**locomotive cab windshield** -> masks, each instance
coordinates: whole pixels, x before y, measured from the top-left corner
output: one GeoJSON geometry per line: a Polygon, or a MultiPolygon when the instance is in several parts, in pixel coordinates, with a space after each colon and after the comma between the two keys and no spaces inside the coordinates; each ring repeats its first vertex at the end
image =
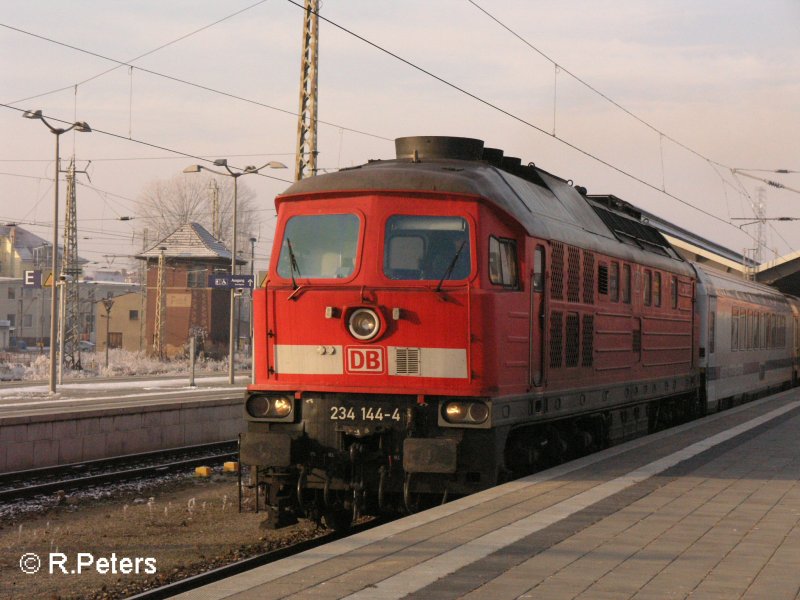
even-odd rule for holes
{"type": "Polygon", "coordinates": [[[325,279],[340,279],[350,277],[355,272],[355,263],[360,231],[360,218],[354,214],[322,214],[318,215],[300,215],[292,217],[288,220],[285,229],[277,269],[279,275],[284,278],[325,279]]]}
{"type": "Polygon", "coordinates": [[[471,261],[469,245],[469,225],[464,218],[456,216],[436,216],[394,215],[388,219],[386,227],[384,258],[384,274],[391,280],[432,280],[437,281],[466,279],[471,271],[471,261]]]}

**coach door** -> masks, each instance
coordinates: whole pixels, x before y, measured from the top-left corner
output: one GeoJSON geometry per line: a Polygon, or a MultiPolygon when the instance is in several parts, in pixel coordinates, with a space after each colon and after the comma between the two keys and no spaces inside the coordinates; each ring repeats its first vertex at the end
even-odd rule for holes
{"type": "Polygon", "coordinates": [[[545,248],[538,244],[535,249],[531,285],[531,321],[530,346],[531,350],[530,363],[531,384],[538,387],[544,385],[544,346],[545,342],[544,327],[545,311],[544,284],[545,248]]]}

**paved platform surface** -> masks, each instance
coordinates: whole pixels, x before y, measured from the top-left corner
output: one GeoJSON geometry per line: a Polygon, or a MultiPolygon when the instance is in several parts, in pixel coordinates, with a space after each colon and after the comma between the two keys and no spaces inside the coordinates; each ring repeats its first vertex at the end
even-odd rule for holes
{"type": "Polygon", "coordinates": [[[800,391],[790,391],[659,433],[487,491],[181,595],[182,600],[297,598],[400,598],[439,599],[462,598],[499,600],[508,598],[661,600],[667,598],[754,599],[798,598],[800,580],[800,391]]]}

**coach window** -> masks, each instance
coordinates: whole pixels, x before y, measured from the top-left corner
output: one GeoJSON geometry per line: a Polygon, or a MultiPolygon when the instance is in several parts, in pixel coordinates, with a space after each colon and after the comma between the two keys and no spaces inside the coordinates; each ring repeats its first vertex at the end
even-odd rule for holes
{"type": "Polygon", "coordinates": [[[320,215],[303,215],[291,217],[286,223],[277,267],[278,275],[286,279],[293,278],[331,279],[348,277],[353,274],[355,267],[355,259],[359,238],[360,220],[355,214],[324,214],[320,215]]]}
{"type": "Polygon", "coordinates": [[[709,311],[709,338],[708,343],[709,349],[709,353],[712,354],[715,352],[715,342],[716,328],[715,324],[716,318],[716,313],[713,311],[709,311]]]}
{"type": "Polygon", "coordinates": [[[645,306],[650,306],[652,302],[652,272],[646,269],[644,272],[643,285],[643,298],[645,306]]]}
{"type": "Polygon", "coordinates": [[[489,241],[489,275],[491,283],[508,287],[516,287],[518,282],[517,271],[518,271],[517,264],[516,241],[508,239],[499,239],[492,236],[489,241]]]}
{"type": "Polygon", "coordinates": [[[622,267],[621,290],[622,300],[624,303],[631,304],[631,269],[629,264],[623,264],[622,267]]]}
{"type": "Polygon", "coordinates": [[[396,215],[389,218],[386,224],[383,273],[391,280],[462,280],[467,278],[471,271],[471,258],[469,226],[464,218],[452,216],[434,216],[396,215]]]}
{"type": "Polygon", "coordinates": [[[733,307],[731,317],[731,350],[738,350],[738,342],[739,310],[737,307],[733,307]]]}

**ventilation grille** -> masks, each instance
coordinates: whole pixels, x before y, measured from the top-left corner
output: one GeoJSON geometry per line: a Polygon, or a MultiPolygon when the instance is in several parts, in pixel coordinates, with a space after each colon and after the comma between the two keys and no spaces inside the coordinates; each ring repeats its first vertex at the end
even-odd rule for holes
{"type": "Polygon", "coordinates": [[[568,268],[567,291],[567,301],[576,303],[580,301],[580,249],[568,245],[568,268]]]}
{"type": "Polygon", "coordinates": [[[581,365],[584,367],[589,367],[593,366],[593,348],[594,326],[594,315],[584,315],[583,318],[582,343],[582,360],[581,365]]]}
{"type": "Polygon", "coordinates": [[[659,231],[653,227],[636,220],[620,215],[601,206],[593,205],[594,210],[619,240],[625,243],[639,246],[645,250],[667,256],[677,257],[669,243],[659,231]]]}
{"type": "Polygon", "coordinates": [[[583,302],[586,304],[593,304],[594,296],[594,269],[595,257],[591,252],[583,251],[583,302]]]}
{"type": "Polygon", "coordinates": [[[564,248],[562,243],[558,242],[552,242],[551,273],[551,298],[557,300],[563,300],[563,279],[564,257],[564,248]]]}
{"type": "Polygon", "coordinates": [[[396,375],[420,375],[420,348],[396,348],[396,375]]]}
{"type": "Polygon", "coordinates": [[[563,344],[563,314],[560,312],[551,312],[550,329],[550,368],[560,368],[562,364],[563,344]]]}
{"type": "Polygon", "coordinates": [[[565,363],[565,367],[577,367],[579,363],[580,344],[579,333],[579,317],[577,313],[568,313],[566,321],[566,340],[565,363]]]}
{"type": "Polygon", "coordinates": [[[598,290],[599,294],[603,295],[607,295],[609,292],[609,279],[608,266],[604,264],[600,264],[598,270],[598,290]]]}

